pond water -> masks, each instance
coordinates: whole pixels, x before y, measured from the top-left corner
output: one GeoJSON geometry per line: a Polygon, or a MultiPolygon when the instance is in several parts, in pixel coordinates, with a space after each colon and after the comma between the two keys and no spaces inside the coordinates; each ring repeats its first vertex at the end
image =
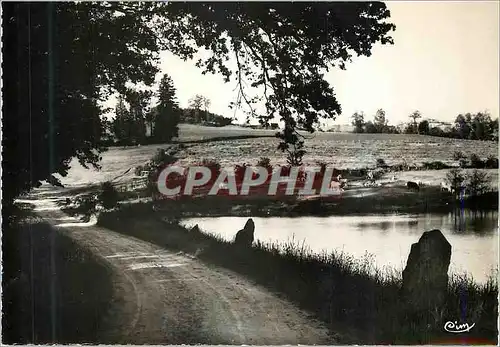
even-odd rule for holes
{"type": "MultiPolygon", "coordinates": [[[[344,252],[361,260],[367,253],[373,255],[374,265],[379,268],[390,267],[402,270],[406,264],[412,242],[417,242],[423,232],[435,229],[440,229],[452,246],[450,273],[468,273],[478,282],[484,282],[498,267],[498,211],[484,212],[478,215],[466,210],[458,213],[411,215],[385,215],[310,217],[282,218],[284,217],[254,218],[255,226],[255,239],[266,243],[271,242],[281,243],[293,240],[297,245],[303,243],[315,252],[330,251],[334,250],[344,252]]],[[[209,218],[191,218],[183,220],[183,224],[187,226],[198,224],[202,230],[219,235],[228,240],[232,240],[238,230],[242,229],[248,217],[211,217],[209,218]]]]}

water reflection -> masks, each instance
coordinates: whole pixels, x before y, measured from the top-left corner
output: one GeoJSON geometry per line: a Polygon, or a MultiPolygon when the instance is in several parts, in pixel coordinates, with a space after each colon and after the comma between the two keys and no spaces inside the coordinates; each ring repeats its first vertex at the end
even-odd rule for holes
{"type": "Polygon", "coordinates": [[[455,232],[474,232],[479,236],[484,233],[487,233],[494,230],[498,227],[498,221],[497,212],[487,211],[489,212],[460,210],[449,214],[452,215],[455,232]]]}
{"type": "MultiPolygon", "coordinates": [[[[290,218],[275,217],[267,218],[253,218],[256,226],[255,238],[263,242],[286,242],[293,238],[296,243],[304,243],[315,252],[342,250],[361,259],[366,252],[373,254],[375,263],[377,267],[390,266],[400,269],[404,268],[412,243],[416,243],[424,231],[440,229],[452,245],[451,271],[471,274],[477,281],[484,282],[493,269],[497,269],[498,257],[498,212],[476,213],[468,211],[458,213],[413,215],[355,216],[308,217],[290,218]]],[[[218,217],[216,218],[198,218],[188,219],[183,222],[190,225],[199,224],[200,228],[219,235],[230,241],[248,219],[243,217],[218,217]]]]}
{"type": "MultiPolygon", "coordinates": [[[[423,229],[431,227],[438,229],[449,229],[450,232],[458,234],[465,233],[473,233],[479,236],[486,236],[491,233],[496,231],[498,226],[498,213],[495,211],[476,213],[472,211],[457,211],[456,213],[452,213],[440,215],[429,214],[418,216],[403,216],[404,220],[400,220],[401,216],[393,215],[388,215],[386,220],[381,221],[375,220],[371,221],[362,221],[355,224],[358,230],[368,229],[385,232],[391,229],[407,229],[409,233],[415,232],[420,233],[423,229]]],[[[364,220],[366,217],[359,218],[364,220]]]]}

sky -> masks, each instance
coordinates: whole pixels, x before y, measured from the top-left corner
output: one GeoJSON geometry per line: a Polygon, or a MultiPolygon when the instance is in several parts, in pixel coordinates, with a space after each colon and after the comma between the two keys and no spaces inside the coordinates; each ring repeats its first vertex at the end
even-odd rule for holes
{"type": "MultiPolygon", "coordinates": [[[[470,1],[466,2],[444,1],[439,2],[423,1],[409,2],[387,1],[387,6],[391,13],[390,21],[396,25],[396,30],[391,33],[395,45],[375,45],[371,57],[355,57],[345,70],[333,69],[326,75],[326,79],[333,87],[343,112],[335,121],[326,124],[349,124],[351,115],[356,111],[364,111],[367,120],[371,120],[377,109],[384,108],[389,123],[395,125],[409,120],[408,116],[415,110],[419,110],[424,118],[432,118],[444,121],[453,121],[458,114],[488,110],[495,119],[499,114],[499,1],[470,1]]],[[[220,75],[202,75],[201,70],[195,67],[194,61],[185,62],[167,52],[161,52],[161,71],[171,76],[177,91],[177,97],[181,107],[187,107],[189,99],[199,93],[211,100],[210,111],[228,117],[236,116],[240,123],[246,119],[242,112],[234,113],[227,105],[236,99],[235,82],[225,84],[220,75]]]]}

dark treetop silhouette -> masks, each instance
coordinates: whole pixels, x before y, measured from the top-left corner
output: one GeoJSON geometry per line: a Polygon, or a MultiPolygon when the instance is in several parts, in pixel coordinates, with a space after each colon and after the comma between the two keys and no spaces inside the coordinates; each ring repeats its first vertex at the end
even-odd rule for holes
{"type": "Polygon", "coordinates": [[[207,48],[212,54],[196,63],[207,72],[221,73],[226,81],[235,80],[239,87],[239,98],[235,106],[246,105],[250,114],[265,123],[277,115],[285,122],[285,129],[276,135],[282,140],[279,148],[287,153],[290,163],[299,164],[304,153],[303,140],[296,130],[296,125],[311,131],[321,117],[334,118],[341,110],[332,88],[322,77],[329,66],[338,65],[342,69],[353,53],[368,56],[374,43],[393,43],[388,33],[396,27],[383,21],[391,15],[383,3],[362,2],[278,3],[143,3],[125,2],[69,3],[3,3],[4,60],[3,153],[3,192],[6,203],[55,173],[66,174],[70,159],[75,155],[83,165],[98,165],[103,125],[100,117],[105,110],[97,104],[115,91],[126,95],[125,82],[152,84],[157,71],[158,53],[165,49],[184,59],[189,59],[201,47],[207,48]],[[245,85],[264,90],[260,97],[250,97],[245,85]],[[266,103],[266,114],[257,114],[253,106],[260,100],[266,103]],[[228,61],[234,58],[237,67],[233,70],[228,61]]]}

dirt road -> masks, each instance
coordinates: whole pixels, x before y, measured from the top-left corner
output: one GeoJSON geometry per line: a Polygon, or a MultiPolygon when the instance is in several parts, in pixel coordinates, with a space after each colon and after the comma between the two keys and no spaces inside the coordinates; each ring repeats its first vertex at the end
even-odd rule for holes
{"type": "Polygon", "coordinates": [[[99,227],[90,223],[80,225],[55,207],[56,200],[48,200],[46,195],[43,200],[34,201],[38,214],[82,246],[92,250],[104,264],[113,271],[114,302],[106,320],[108,326],[112,327],[103,343],[144,344],[192,344],[196,343],[217,344],[332,344],[337,342],[323,325],[308,316],[288,302],[232,272],[203,264],[192,256],[171,252],[158,246],[99,227]]]}

